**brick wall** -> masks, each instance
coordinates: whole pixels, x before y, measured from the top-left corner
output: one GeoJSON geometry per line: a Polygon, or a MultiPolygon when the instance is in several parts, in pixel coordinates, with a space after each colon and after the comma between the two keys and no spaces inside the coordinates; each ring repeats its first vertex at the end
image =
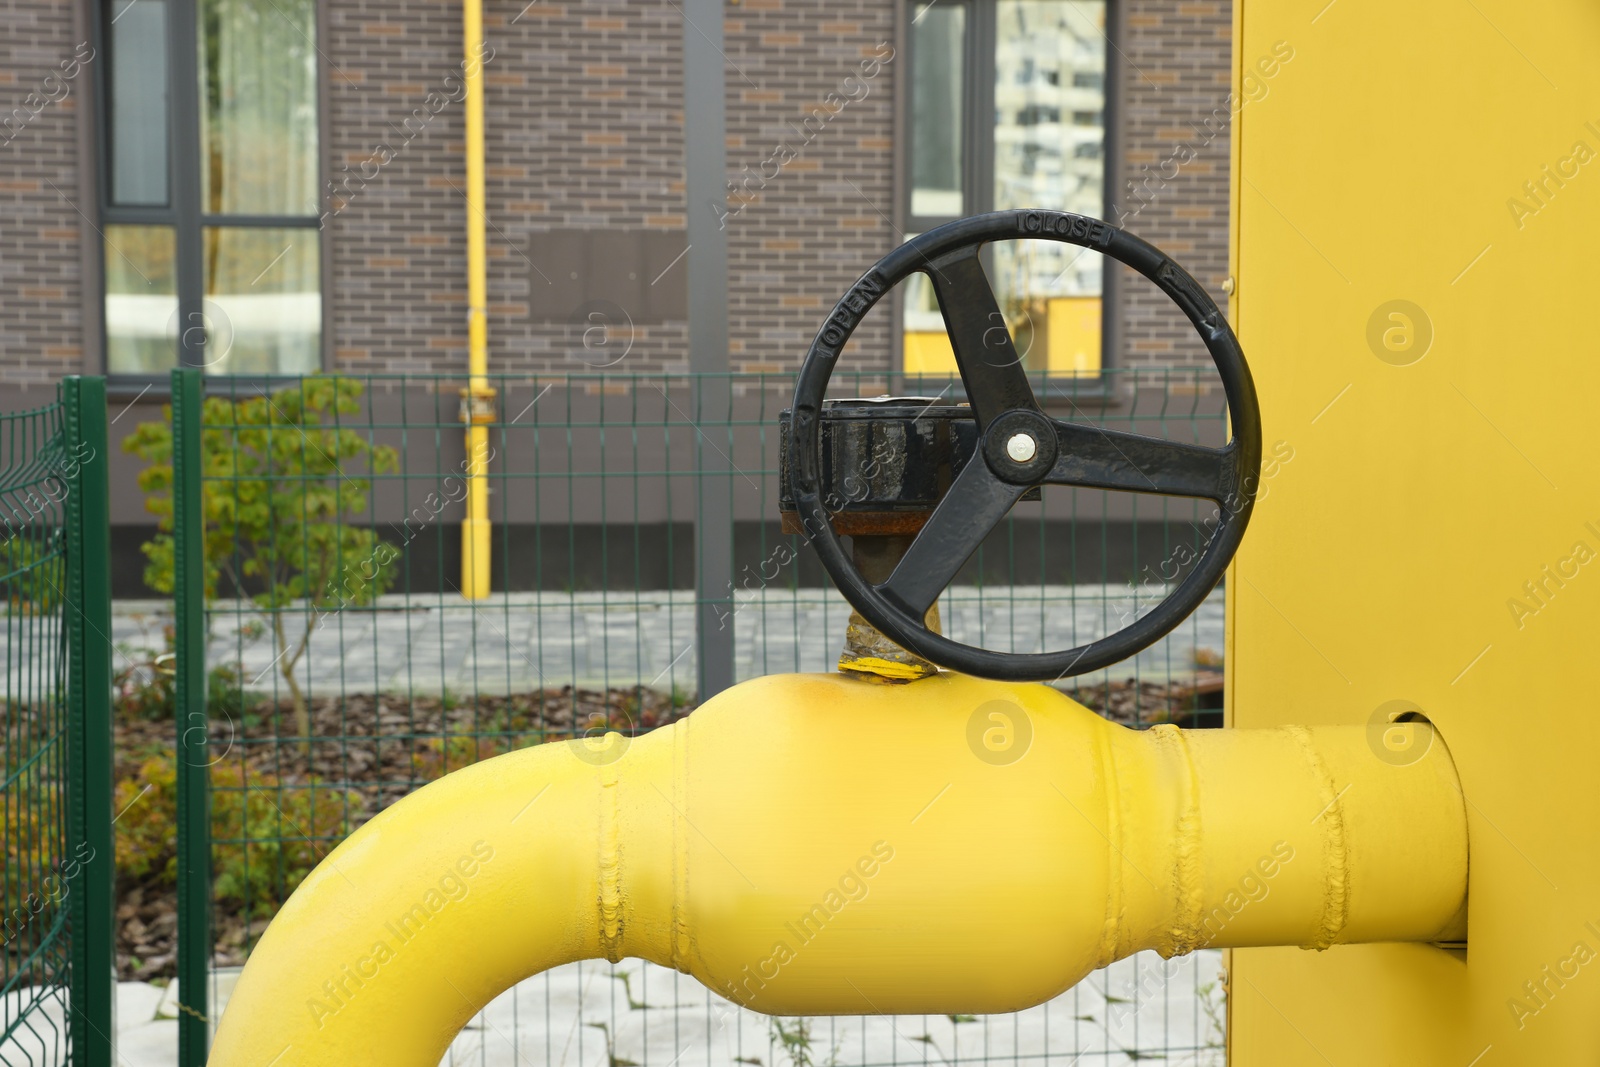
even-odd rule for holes
{"type": "MultiPolygon", "coordinates": [[[[1227,301],[1221,286],[1228,273],[1229,122],[1231,6],[1226,0],[1128,0],[1123,16],[1122,147],[1118,202],[1121,225],[1166,251],[1200,281],[1224,309],[1227,301]]],[[[1132,271],[1122,268],[1122,350],[1116,357],[1123,366],[1209,363],[1209,358],[1190,324],[1166,296],[1132,271]]]]}
{"type": "MultiPolygon", "coordinates": [[[[574,268],[569,243],[548,240],[551,231],[683,231],[681,18],[670,4],[606,0],[524,4],[489,1],[485,13],[485,92],[491,359],[497,372],[581,371],[610,364],[621,346],[629,370],[661,370],[684,364],[685,322],[605,322],[613,334],[610,350],[582,346],[585,324],[551,312],[550,295],[574,268]]],[[[328,49],[334,63],[329,105],[334,147],[342,163],[377,173],[332,221],[336,360],[341,368],[382,371],[431,371],[466,366],[464,123],[460,94],[461,31],[458,6],[449,2],[341,0],[332,9],[328,49]],[[387,162],[371,163],[375,146],[386,143],[398,149],[387,162]],[[436,114],[424,103],[431,90],[447,101],[436,114]],[[421,107],[426,118],[404,124],[421,107]]]]}
{"type": "Polygon", "coordinates": [[[461,105],[454,101],[436,115],[425,101],[429,92],[446,92],[445,79],[461,61],[459,13],[446,2],[391,4],[368,0],[343,0],[329,6],[323,50],[329,63],[326,102],[332,196],[323,239],[332,243],[332,273],[324,288],[333,309],[335,359],[341,368],[356,371],[429,371],[445,360],[465,361],[464,292],[460,283],[465,261],[465,202],[446,180],[460,181],[461,105]]]}
{"type": "MultiPolygon", "coordinates": [[[[0,381],[5,382],[8,408],[42,402],[44,395],[17,396],[20,391],[52,390],[55,379],[80,369],[83,361],[80,305],[82,233],[87,227],[74,206],[78,198],[77,115],[80,96],[89,91],[93,51],[80,35],[71,0],[6,0],[0,3],[0,24],[6,28],[0,44],[0,295],[0,381]]],[[[93,206],[83,205],[85,212],[93,217],[93,206]]]]}
{"type": "MultiPolygon", "coordinates": [[[[830,0],[823,15],[815,5],[786,0],[744,0],[729,8],[726,22],[728,170],[735,187],[728,204],[730,357],[735,370],[782,370],[795,368],[831,306],[867,267],[899,243],[893,231],[893,87],[896,76],[893,6],[884,0],[830,0]]],[[[858,328],[840,368],[874,369],[888,367],[890,336],[886,302],[858,328]]]]}

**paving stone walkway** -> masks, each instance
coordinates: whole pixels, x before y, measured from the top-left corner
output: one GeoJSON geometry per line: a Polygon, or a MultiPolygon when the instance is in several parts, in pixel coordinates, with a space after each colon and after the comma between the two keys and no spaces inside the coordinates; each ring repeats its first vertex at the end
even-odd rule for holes
{"type": "MultiPolygon", "coordinates": [[[[590,688],[637,685],[693,692],[697,670],[693,593],[656,591],[637,593],[502,593],[474,603],[454,597],[382,597],[375,608],[285,614],[285,633],[291,648],[311,629],[305,653],[296,665],[296,678],[309,694],[368,692],[499,694],[570,685],[590,688]]],[[[963,588],[940,601],[947,634],[957,640],[1005,651],[1028,652],[1070,648],[1123,628],[1158,602],[1166,590],[1156,587],[1055,586],[963,588]]],[[[772,673],[832,670],[850,608],[834,589],[766,590],[739,600],[727,624],[733,628],[737,676],[740,680],[772,673]]],[[[1220,655],[1223,648],[1223,593],[1218,589],[1174,634],[1095,679],[1138,677],[1159,681],[1192,674],[1196,655],[1220,655]]],[[[277,643],[250,606],[224,601],[211,612],[211,664],[239,663],[248,689],[282,692],[277,643]]],[[[123,601],[115,606],[113,641],[131,657],[135,649],[160,650],[171,609],[162,601],[123,601]]],[[[26,669],[27,652],[0,643],[13,673],[26,669]]]]}
{"type": "MultiPolygon", "coordinates": [[[[799,1061],[784,1045],[780,1024],[791,1040],[804,1033],[812,1063],[840,1067],[877,1067],[890,1064],[947,1067],[996,1061],[1062,1067],[1083,1063],[1119,1065],[1159,1058],[1170,1067],[1223,1067],[1222,1020],[1225,1006],[1218,981],[1222,953],[1206,949],[1168,962],[1147,951],[1103,969],[1047,1004],[1006,1016],[881,1016],[808,1019],[773,1019],[739,1008],[685,976],[633,959],[614,965],[599,961],[567,965],[523,982],[504,993],[467,1025],[452,1045],[441,1066],[548,1067],[797,1067],[799,1061]]],[[[118,1067],[170,1067],[176,1060],[176,990],[127,981],[117,988],[118,1067]]],[[[53,1063],[27,1034],[0,1044],[0,1063],[53,1063]]],[[[225,1007],[238,973],[230,968],[214,976],[213,1016],[225,1007]]],[[[31,996],[27,989],[7,997],[31,996]]]]}

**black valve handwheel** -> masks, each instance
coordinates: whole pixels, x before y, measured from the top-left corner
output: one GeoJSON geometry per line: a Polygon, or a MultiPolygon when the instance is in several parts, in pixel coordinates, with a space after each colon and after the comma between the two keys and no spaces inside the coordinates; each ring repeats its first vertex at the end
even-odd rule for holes
{"type": "Polygon", "coordinates": [[[1018,681],[1047,680],[1088,673],[1130,657],[1166,635],[1198,607],[1221,578],[1243,536],[1253,507],[1261,456],[1260,416],[1253,384],[1241,347],[1220,310],[1193,277],[1149,243],[1098,219],[1047,210],[1012,210],[971,217],[930,230],[895,249],[864,274],[837,304],[814,339],[797,378],[789,443],[794,501],[811,543],[844,596],[859,613],[898,644],[944,667],[985,678],[1018,681]],[[1053,419],[1044,414],[1026,375],[978,255],[989,241],[1052,239],[1081,246],[1126,264],[1153,282],[1181,308],[1202,338],[1222,378],[1232,437],[1224,448],[1211,448],[1053,419]],[[1067,651],[1024,654],[1003,653],[962,644],[926,629],[925,613],[969,558],[1025,492],[1043,483],[1212,500],[1221,508],[1217,526],[1185,579],[1153,611],[1112,635],[1067,651]],[[874,586],[860,575],[831,525],[819,489],[820,462],[819,419],[833,365],[861,319],[894,286],[919,271],[932,281],[980,437],[980,453],[966,464],[888,579],[874,586]]]}

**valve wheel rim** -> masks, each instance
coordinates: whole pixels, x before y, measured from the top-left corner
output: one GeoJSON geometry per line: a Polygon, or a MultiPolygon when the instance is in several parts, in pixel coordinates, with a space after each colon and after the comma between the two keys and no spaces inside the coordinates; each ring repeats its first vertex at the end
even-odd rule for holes
{"type": "Polygon", "coordinates": [[[789,441],[793,498],[808,539],[845,597],[860,614],[898,644],[944,667],[979,677],[1010,681],[1044,681],[1090,673],[1132,656],[1171,632],[1201,604],[1220,580],[1242,539],[1254,506],[1261,456],[1260,412],[1251,375],[1241,347],[1220,309],[1194,278],[1156,247],[1100,219],[1049,210],[1009,210],[959,220],[923,233],[885,255],[842,296],[819,330],[797,376],[789,441]],[[1138,271],[1176,303],[1199,334],[1222,379],[1232,433],[1228,445],[1215,449],[1048,418],[1037,401],[978,256],[982,247],[997,240],[1056,240],[1099,252],[1138,271]],[[1007,654],[964,644],[928,630],[923,616],[965,562],[1029,487],[1050,484],[1212,500],[1220,509],[1219,521],[1189,573],[1152,611],[1119,631],[1067,651],[1007,654]],[[886,582],[874,586],[861,576],[832,527],[821,497],[820,419],[829,379],[840,353],[866,314],[892,289],[915,273],[924,273],[933,285],[980,436],[980,445],[886,582]],[[1037,448],[1026,462],[1008,455],[1007,443],[1021,432],[1034,439],[1037,448]]]}

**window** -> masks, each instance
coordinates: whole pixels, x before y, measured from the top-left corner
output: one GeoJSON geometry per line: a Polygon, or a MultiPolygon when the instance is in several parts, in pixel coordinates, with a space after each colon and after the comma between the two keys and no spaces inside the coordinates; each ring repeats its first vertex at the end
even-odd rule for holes
{"type": "Polygon", "coordinates": [[[198,366],[213,374],[303,373],[320,367],[323,340],[321,283],[319,89],[316,0],[107,0],[102,7],[101,39],[107,54],[101,134],[106,364],[111,375],[153,376],[179,365],[198,366]]]}
{"type": "MultiPolygon", "coordinates": [[[[1105,218],[1107,211],[1106,72],[1109,47],[1106,0],[914,0],[908,6],[909,87],[906,201],[901,205],[908,237],[963,216],[997,209],[1043,207],[1105,218]]],[[[985,251],[985,267],[1028,370],[1077,378],[1100,374],[1104,285],[1101,255],[1071,245],[1041,241],[998,243],[985,251]]],[[[930,282],[916,274],[904,286],[901,360],[906,374],[950,374],[956,367],[930,282]]]]}
{"type": "Polygon", "coordinates": [[[964,103],[964,41],[968,11],[965,5],[947,3],[943,7],[918,3],[912,26],[910,214],[914,217],[957,217],[964,214],[963,185],[965,167],[963,127],[964,103]]]}

